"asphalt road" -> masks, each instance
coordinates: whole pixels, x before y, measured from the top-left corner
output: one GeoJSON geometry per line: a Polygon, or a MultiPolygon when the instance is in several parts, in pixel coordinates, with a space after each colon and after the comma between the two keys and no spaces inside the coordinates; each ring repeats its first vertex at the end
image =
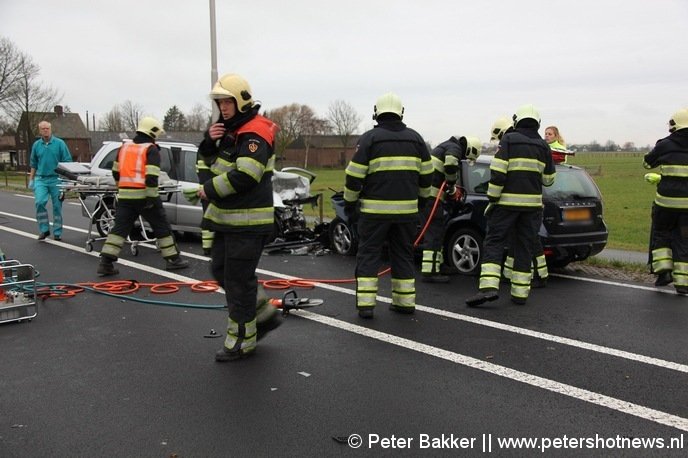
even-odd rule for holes
{"type": "MultiPolygon", "coordinates": [[[[505,284],[500,299],[482,308],[467,308],[463,301],[476,291],[477,278],[456,276],[446,285],[417,284],[417,313],[410,317],[389,312],[390,290],[388,277],[383,278],[374,320],[359,320],[354,309],[354,283],[329,281],[352,279],[355,259],[326,254],[319,256],[272,255],[261,258],[259,279],[300,278],[320,280],[316,289],[297,289],[298,296],[324,299],[320,308],[290,313],[283,325],[261,340],[255,357],[220,365],[212,358],[222,339],[208,338],[211,328],[223,333],[227,314],[221,309],[190,308],[183,303],[219,308],[225,302],[221,293],[195,293],[184,287],[177,293],[160,296],[145,289],[133,296],[162,302],[154,305],[85,291],[72,298],[51,298],[39,304],[38,316],[30,322],[0,324],[0,457],[52,456],[183,457],[256,456],[432,456],[443,454],[514,456],[685,456],[688,440],[688,298],[675,295],[672,289],[561,273],[553,275],[546,289],[533,290],[526,306],[511,304],[505,284]]],[[[97,252],[85,252],[87,222],[74,202],[65,203],[65,231],[62,242],[34,240],[37,232],[31,197],[0,193],[0,246],[9,258],[36,266],[39,282],[52,285],[96,282],[97,252]]],[[[119,278],[146,283],[209,280],[208,265],[196,238],[179,242],[192,267],[174,274],[163,271],[164,260],[152,248],[142,247],[137,257],[124,249],[119,278]]],[[[283,292],[270,289],[269,294],[278,298],[283,292]]]]}

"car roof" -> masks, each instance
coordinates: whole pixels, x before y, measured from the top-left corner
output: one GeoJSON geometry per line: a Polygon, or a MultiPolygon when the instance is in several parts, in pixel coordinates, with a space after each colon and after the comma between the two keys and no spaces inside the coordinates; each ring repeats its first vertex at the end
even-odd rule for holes
{"type": "MultiPolygon", "coordinates": [[[[161,146],[172,147],[179,147],[187,149],[197,149],[197,145],[187,142],[171,140],[159,140],[155,143],[161,146]]],[[[131,139],[124,139],[121,141],[103,141],[103,145],[113,144],[117,145],[121,145],[122,143],[131,142],[131,139]]]]}
{"type": "MultiPolygon", "coordinates": [[[[494,155],[483,154],[485,155],[479,155],[475,162],[481,164],[483,164],[490,165],[494,157],[494,155]]],[[[556,163],[554,168],[561,168],[580,169],[580,167],[569,164],[563,163],[556,163]]]]}

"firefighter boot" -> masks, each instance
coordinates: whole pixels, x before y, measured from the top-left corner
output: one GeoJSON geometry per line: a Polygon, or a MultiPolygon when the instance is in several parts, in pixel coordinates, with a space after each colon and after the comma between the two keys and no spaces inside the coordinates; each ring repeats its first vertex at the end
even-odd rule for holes
{"type": "Polygon", "coordinates": [[[243,324],[239,324],[230,318],[227,331],[227,336],[222,349],[218,350],[215,355],[216,362],[223,362],[234,361],[252,355],[256,347],[256,320],[243,324]]]}
{"type": "Polygon", "coordinates": [[[358,316],[361,318],[369,319],[374,317],[374,307],[364,307],[362,308],[358,308],[358,316]]]}
{"type": "Polygon", "coordinates": [[[668,270],[667,271],[663,271],[659,273],[656,280],[654,284],[656,286],[664,286],[668,285],[673,282],[672,272],[668,270]]]}
{"type": "Polygon", "coordinates": [[[474,307],[483,304],[484,302],[497,300],[499,297],[498,291],[494,289],[489,289],[480,291],[475,295],[470,297],[465,301],[468,307],[474,307]]]}
{"type": "Polygon", "coordinates": [[[99,265],[97,271],[98,276],[109,276],[116,275],[119,273],[118,269],[114,267],[112,259],[105,256],[101,256],[100,264],[99,265]]]}
{"type": "Polygon", "coordinates": [[[532,279],[531,284],[531,288],[537,289],[546,287],[548,279],[537,276],[536,276],[532,279]]]}
{"type": "Polygon", "coordinates": [[[277,308],[271,304],[261,284],[258,288],[256,311],[257,335],[257,340],[262,339],[269,332],[279,327],[282,323],[282,317],[277,308]]]}
{"type": "Polygon", "coordinates": [[[189,266],[189,262],[183,259],[178,255],[171,257],[166,259],[166,270],[170,271],[183,269],[189,266]]]}
{"type": "Polygon", "coordinates": [[[424,273],[421,277],[421,281],[425,283],[448,283],[450,279],[447,275],[444,275],[440,273],[424,273]]]}

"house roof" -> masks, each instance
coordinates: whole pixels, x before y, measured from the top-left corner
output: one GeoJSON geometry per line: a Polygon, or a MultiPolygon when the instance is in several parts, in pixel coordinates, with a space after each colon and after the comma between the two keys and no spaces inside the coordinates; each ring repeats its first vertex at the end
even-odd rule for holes
{"type": "MultiPolygon", "coordinates": [[[[90,138],[85,126],[78,113],[63,113],[60,115],[54,112],[24,112],[21,117],[19,122],[20,130],[25,126],[27,122],[33,126],[42,121],[47,121],[51,123],[53,134],[63,139],[73,139],[90,138]]],[[[33,131],[37,131],[37,127],[33,127],[33,131]]]]}

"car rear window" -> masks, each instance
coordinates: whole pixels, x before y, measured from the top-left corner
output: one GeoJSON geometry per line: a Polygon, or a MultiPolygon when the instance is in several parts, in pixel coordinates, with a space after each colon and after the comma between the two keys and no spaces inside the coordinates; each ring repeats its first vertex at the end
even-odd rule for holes
{"type": "MultiPolygon", "coordinates": [[[[557,172],[555,181],[551,187],[543,187],[543,194],[551,199],[575,199],[600,198],[599,191],[590,176],[582,169],[566,167],[557,167],[557,172]]],[[[481,163],[477,163],[470,165],[464,162],[464,166],[468,165],[469,169],[467,174],[468,182],[465,186],[470,193],[486,194],[489,183],[490,175],[489,164],[481,163]]]]}
{"type": "Polygon", "coordinates": [[[597,187],[587,173],[581,169],[565,167],[558,167],[556,173],[556,177],[552,186],[548,187],[543,187],[543,195],[551,199],[563,200],[576,199],[574,200],[585,199],[596,199],[600,197],[597,187]]]}

